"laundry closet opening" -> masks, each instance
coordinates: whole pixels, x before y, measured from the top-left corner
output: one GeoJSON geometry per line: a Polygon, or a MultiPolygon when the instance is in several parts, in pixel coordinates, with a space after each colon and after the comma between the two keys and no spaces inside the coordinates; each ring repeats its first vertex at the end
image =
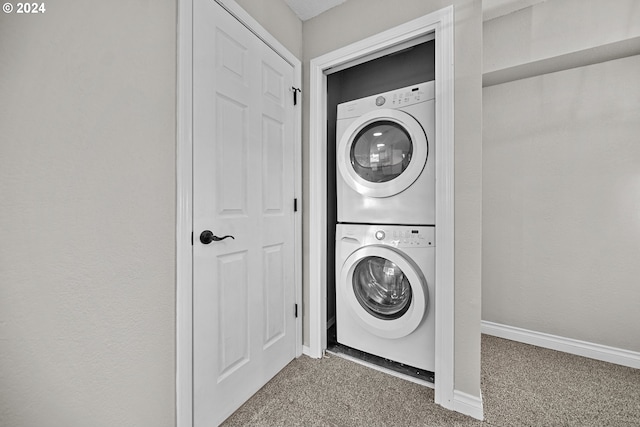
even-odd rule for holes
{"type": "Polygon", "coordinates": [[[328,350],[342,354],[398,373],[404,376],[410,376],[429,382],[434,383],[433,372],[423,371],[418,372],[414,369],[386,358],[352,348],[339,341],[337,331],[340,326],[340,320],[336,314],[336,273],[340,273],[336,265],[336,225],[340,222],[338,218],[337,177],[340,172],[337,166],[337,110],[339,104],[399,89],[435,81],[435,41],[432,34],[416,44],[372,60],[327,74],[327,205],[327,248],[327,341],[328,350]]]}

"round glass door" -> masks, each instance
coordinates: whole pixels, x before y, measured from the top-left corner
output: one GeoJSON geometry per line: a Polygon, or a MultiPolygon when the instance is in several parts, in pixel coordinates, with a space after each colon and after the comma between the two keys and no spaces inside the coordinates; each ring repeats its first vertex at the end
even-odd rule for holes
{"type": "Polygon", "coordinates": [[[410,306],[412,298],[411,286],[407,277],[399,266],[386,258],[375,256],[369,256],[359,261],[354,270],[352,283],[355,296],[360,305],[370,314],[380,319],[389,320],[397,319],[404,315],[410,306]]]}
{"type": "Polygon", "coordinates": [[[406,336],[415,330],[427,313],[429,301],[427,284],[424,276],[414,262],[399,251],[388,246],[370,245],[358,249],[347,258],[342,266],[338,288],[354,319],[369,332],[384,338],[398,338],[406,336]]]}
{"type": "Polygon", "coordinates": [[[352,143],[350,157],[352,166],[356,174],[368,182],[377,183],[386,182],[396,178],[406,170],[410,163],[413,152],[413,145],[410,137],[406,130],[397,123],[390,121],[378,121],[368,125],[358,132],[352,143]]]}
{"type": "Polygon", "coordinates": [[[404,111],[389,109],[380,109],[362,115],[352,122],[340,137],[336,153],[337,166],[345,183],[359,193],[369,197],[389,197],[404,191],[416,181],[426,165],[429,149],[427,137],[423,128],[415,118],[404,111]]]}

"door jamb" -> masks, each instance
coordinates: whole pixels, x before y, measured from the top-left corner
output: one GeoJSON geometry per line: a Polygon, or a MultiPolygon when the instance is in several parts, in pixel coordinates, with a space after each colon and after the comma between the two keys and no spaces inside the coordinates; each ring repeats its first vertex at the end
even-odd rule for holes
{"type": "Polygon", "coordinates": [[[435,31],[436,58],[436,184],[436,281],[438,288],[436,295],[436,318],[435,369],[437,376],[435,387],[435,402],[449,409],[454,409],[454,204],[454,13],[453,5],[442,9],[311,60],[310,65],[310,132],[309,139],[310,159],[310,217],[309,268],[310,285],[309,316],[310,329],[309,346],[305,348],[310,357],[321,358],[327,346],[326,325],[327,248],[326,231],[327,226],[326,207],[327,194],[326,181],[326,141],[327,75],[336,67],[344,68],[357,63],[365,57],[372,59],[399,45],[403,45],[435,31]]]}
{"type": "MultiPolygon", "coordinates": [[[[192,178],[193,130],[193,77],[193,0],[178,0],[177,38],[176,169],[176,423],[177,427],[193,427],[193,259],[192,247],[193,217],[193,182],[192,178]]],[[[214,0],[219,4],[290,64],[294,67],[294,86],[300,88],[302,83],[302,64],[297,58],[233,0],[214,0]]],[[[298,210],[294,215],[294,271],[295,301],[302,308],[302,203],[298,203],[298,210]]],[[[295,182],[294,197],[302,201],[302,137],[301,126],[302,104],[300,95],[294,114],[294,176],[295,182]]],[[[296,358],[302,354],[302,315],[296,319],[296,358]]]]}

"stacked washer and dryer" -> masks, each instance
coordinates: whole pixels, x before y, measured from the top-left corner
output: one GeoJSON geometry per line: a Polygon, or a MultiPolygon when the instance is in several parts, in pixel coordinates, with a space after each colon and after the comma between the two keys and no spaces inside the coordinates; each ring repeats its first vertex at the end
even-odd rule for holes
{"type": "Polygon", "coordinates": [[[435,82],[432,81],[352,101],[338,105],[336,129],[337,194],[336,257],[336,330],[338,343],[356,350],[422,370],[434,372],[435,312],[435,82]]]}

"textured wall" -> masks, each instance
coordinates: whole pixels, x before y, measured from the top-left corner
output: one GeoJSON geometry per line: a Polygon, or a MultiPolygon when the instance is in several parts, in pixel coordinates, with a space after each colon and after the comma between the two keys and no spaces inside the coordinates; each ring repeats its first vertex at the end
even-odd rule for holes
{"type": "MultiPolygon", "coordinates": [[[[387,0],[350,0],[303,23],[303,40],[304,66],[308,68],[309,60],[451,4],[455,4],[455,145],[455,212],[456,239],[455,244],[455,295],[456,299],[455,388],[475,396],[480,395],[480,315],[482,163],[482,112],[481,66],[482,56],[482,19],[481,2],[469,0],[442,0],[438,1],[406,0],[399,2],[387,0]]],[[[308,121],[303,124],[303,171],[309,170],[308,129],[308,121]]],[[[309,276],[304,274],[304,313],[308,313],[309,276]]],[[[309,172],[303,172],[303,191],[308,195],[309,187],[309,172]]],[[[304,253],[308,255],[308,242],[309,230],[307,225],[304,229],[304,253]]],[[[304,223],[308,225],[309,201],[304,198],[304,223]]],[[[303,106],[303,117],[309,116],[309,100],[306,96],[303,106]]],[[[304,75],[304,92],[309,93],[309,74],[307,70],[304,75]]],[[[309,319],[304,317],[305,343],[308,343],[309,319]]],[[[308,257],[305,257],[304,271],[308,272],[308,257]]]]}
{"type": "Polygon", "coordinates": [[[640,90],[638,79],[640,70],[640,55],[484,88],[483,283],[483,319],[489,321],[640,352],[637,327],[640,322],[640,289],[638,285],[640,244],[640,90]]]}
{"type": "Polygon", "coordinates": [[[37,15],[0,14],[0,343],[0,426],[169,426],[175,424],[175,342],[175,269],[175,54],[176,0],[84,1],[58,0],[46,3],[46,13],[37,15]]]}

